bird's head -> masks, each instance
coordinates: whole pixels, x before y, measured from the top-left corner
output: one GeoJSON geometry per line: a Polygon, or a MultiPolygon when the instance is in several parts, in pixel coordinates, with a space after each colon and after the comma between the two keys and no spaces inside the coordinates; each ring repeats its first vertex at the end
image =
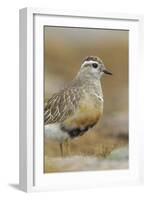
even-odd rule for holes
{"type": "Polygon", "coordinates": [[[82,74],[86,76],[91,76],[97,78],[101,78],[103,74],[113,75],[112,74],[112,73],[106,69],[106,68],[103,62],[99,57],[93,56],[87,56],[89,57],[85,58],[81,66],[80,70],[80,74],[82,74]]]}

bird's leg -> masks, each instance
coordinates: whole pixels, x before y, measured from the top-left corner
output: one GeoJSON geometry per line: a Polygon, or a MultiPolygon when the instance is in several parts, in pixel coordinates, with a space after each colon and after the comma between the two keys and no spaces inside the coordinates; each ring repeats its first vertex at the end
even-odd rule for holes
{"type": "Polygon", "coordinates": [[[69,140],[67,140],[69,139],[65,140],[65,142],[67,154],[68,156],[70,153],[70,149],[69,140]]]}
{"type": "Polygon", "coordinates": [[[68,139],[67,141],[67,148],[68,154],[69,156],[71,152],[70,149],[70,143],[68,139]]]}
{"type": "Polygon", "coordinates": [[[60,149],[61,155],[63,158],[63,143],[60,143],[60,149]]]}
{"type": "Polygon", "coordinates": [[[60,143],[60,150],[62,158],[64,155],[64,147],[65,145],[65,149],[68,156],[70,154],[70,150],[69,141],[68,139],[66,140],[65,141],[60,143]]]}

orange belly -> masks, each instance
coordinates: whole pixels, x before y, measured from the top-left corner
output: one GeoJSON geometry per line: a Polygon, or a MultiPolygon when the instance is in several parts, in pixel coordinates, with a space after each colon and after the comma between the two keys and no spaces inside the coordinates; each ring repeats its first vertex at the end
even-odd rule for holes
{"type": "Polygon", "coordinates": [[[99,120],[102,115],[103,111],[103,103],[101,102],[97,102],[92,100],[86,99],[83,100],[85,101],[80,102],[79,106],[73,115],[64,121],[63,124],[65,127],[71,130],[72,129],[78,128],[83,129],[86,127],[89,127],[95,125],[99,120]]]}

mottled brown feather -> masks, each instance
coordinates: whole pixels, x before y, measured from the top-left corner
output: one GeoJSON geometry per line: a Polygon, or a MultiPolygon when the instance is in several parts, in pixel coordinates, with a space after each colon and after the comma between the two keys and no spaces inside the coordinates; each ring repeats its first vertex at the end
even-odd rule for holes
{"type": "Polygon", "coordinates": [[[63,90],[62,90],[58,93],[54,94],[48,101],[45,106],[44,111],[44,123],[47,124],[59,122],[62,122],[74,113],[74,112],[77,107],[80,97],[80,93],[79,89],[75,88],[67,88],[63,90]]]}

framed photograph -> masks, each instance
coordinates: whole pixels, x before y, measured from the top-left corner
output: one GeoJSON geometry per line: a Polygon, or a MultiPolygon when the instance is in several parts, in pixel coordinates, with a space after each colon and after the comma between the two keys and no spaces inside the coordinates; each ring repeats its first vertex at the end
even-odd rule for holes
{"type": "Polygon", "coordinates": [[[143,75],[142,50],[143,38],[143,21],[142,16],[105,13],[99,13],[75,11],[57,11],[42,9],[25,8],[20,10],[20,188],[26,192],[60,189],[86,188],[102,186],[110,186],[134,184],[139,184],[143,182],[143,130],[141,114],[143,110],[142,98],[142,81],[140,80],[143,75]]]}

